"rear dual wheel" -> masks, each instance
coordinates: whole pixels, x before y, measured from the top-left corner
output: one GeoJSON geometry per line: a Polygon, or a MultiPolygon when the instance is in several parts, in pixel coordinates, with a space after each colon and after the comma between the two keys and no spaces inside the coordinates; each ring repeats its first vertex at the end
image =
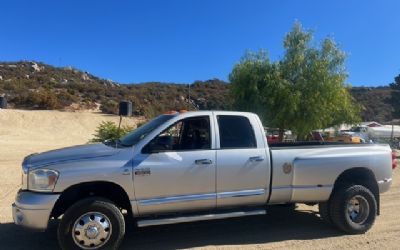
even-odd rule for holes
{"type": "Polygon", "coordinates": [[[375,221],[377,213],[377,203],[375,197],[369,189],[360,185],[344,185],[337,188],[333,193],[329,201],[319,204],[320,216],[327,222],[335,226],[342,231],[351,234],[363,234],[371,228],[375,221]]]}

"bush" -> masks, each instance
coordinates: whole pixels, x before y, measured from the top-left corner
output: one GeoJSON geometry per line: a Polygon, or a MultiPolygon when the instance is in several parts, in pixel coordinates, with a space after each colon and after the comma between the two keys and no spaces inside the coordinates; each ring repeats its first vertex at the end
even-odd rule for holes
{"type": "Polygon", "coordinates": [[[90,142],[102,142],[106,140],[116,140],[125,135],[133,130],[133,127],[127,126],[122,126],[119,131],[118,129],[118,125],[113,122],[109,121],[105,122],[103,121],[97,128],[93,139],[90,140],[90,142]]]}
{"type": "Polygon", "coordinates": [[[43,90],[35,91],[30,91],[26,93],[20,95],[13,99],[14,103],[18,105],[19,106],[36,109],[45,109],[52,110],[56,109],[61,108],[59,101],[56,94],[50,91],[41,89],[43,90]]]}
{"type": "Polygon", "coordinates": [[[75,102],[79,102],[79,99],[75,96],[69,93],[68,91],[63,90],[56,94],[58,101],[58,102],[61,107],[65,107],[70,105],[75,102]]]}
{"type": "Polygon", "coordinates": [[[119,105],[116,101],[112,100],[107,100],[103,102],[102,101],[100,109],[103,113],[110,114],[118,114],[118,111],[119,105]]]}

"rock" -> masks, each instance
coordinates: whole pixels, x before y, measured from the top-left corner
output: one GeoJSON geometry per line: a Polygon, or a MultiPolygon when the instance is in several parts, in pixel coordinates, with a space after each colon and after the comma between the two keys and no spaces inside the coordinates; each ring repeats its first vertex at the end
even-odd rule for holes
{"type": "Polygon", "coordinates": [[[105,86],[112,87],[120,86],[119,84],[114,82],[114,81],[110,79],[106,79],[104,83],[103,81],[103,85],[105,86]]]}
{"type": "Polygon", "coordinates": [[[0,76],[0,80],[3,80],[3,78],[4,77],[0,76]]]}
{"type": "Polygon", "coordinates": [[[179,96],[180,101],[185,101],[185,97],[183,96],[179,96]]]}
{"type": "Polygon", "coordinates": [[[25,78],[28,79],[30,78],[30,75],[26,74],[28,75],[25,75],[25,78]]]}
{"type": "Polygon", "coordinates": [[[67,79],[63,79],[60,83],[61,84],[67,84],[68,82],[68,80],[67,79]]]}
{"type": "Polygon", "coordinates": [[[90,80],[90,77],[85,73],[84,72],[81,76],[82,80],[86,81],[90,80]]]}
{"type": "Polygon", "coordinates": [[[40,72],[41,71],[41,67],[37,64],[34,62],[33,61],[31,66],[35,72],[40,72]]]}
{"type": "Polygon", "coordinates": [[[17,65],[6,65],[10,68],[17,68],[17,65]]]}

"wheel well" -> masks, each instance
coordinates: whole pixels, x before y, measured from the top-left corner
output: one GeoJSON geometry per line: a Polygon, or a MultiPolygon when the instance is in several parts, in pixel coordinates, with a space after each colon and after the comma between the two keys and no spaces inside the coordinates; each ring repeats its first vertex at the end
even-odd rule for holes
{"type": "Polygon", "coordinates": [[[377,202],[377,213],[379,216],[380,210],[380,200],[379,187],[376,180],[374,173],[369,169],[360,167],[361,168],[355,168],[349,169],[340,174],[339,176],[336,180],[334,186],[334,190],[341,186],[350,184],[355,185],[361,185],[369,189],[374,195],[377,202]]]}
{"type": "Polygon", "coordinates": [[[72,205],[81,199],[93,196],[103,197],[115,203],[119,208],[127,210],[129,214],[132,214],[132,211],[129,198],[127,194],[123,188],[117,184],[110,182],[102,181],[97,182],[90,182],[77,184],[72,186],[68,188],[62,192],[53,209],[51,215],[51,217],[57,218],[61,215],[72,205]]]}

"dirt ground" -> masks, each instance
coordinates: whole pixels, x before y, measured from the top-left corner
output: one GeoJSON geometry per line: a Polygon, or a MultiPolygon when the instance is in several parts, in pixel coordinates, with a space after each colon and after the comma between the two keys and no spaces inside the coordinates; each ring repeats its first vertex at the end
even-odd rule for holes
{"type": "MultiPolygon", "coordinates": [[[[293,249],[297,250],[308,249],[400,249],[400,217],[397,213],[400,205],[400,174],[398,168],[394,174],[394,182],[390,191],[382,195],[381,204],[381,213],[372,229],[364,235],[350,236],[344,235],[323,223],[316,213],[316,206],[300,206],[293,212],[288,212],[281,209],[272,208],[266,216],[262,216],[205,222],[153,227],[137,229],[130,222],[127,227],[127,233],[121,249],[185,249],[189,248],[200,249],[293,249]]],[[[118,121],[118,117],[89,113],[76,113],[49,111],[0,110],[0,249],[58,249],[56,234],[56,223],[51,223],[49,230],[44,233],[33,232],[16,226],[12,223],[11,205],[21,182],[20,164],[24,156],[31,153],[67,146],[85,143],[91,138],[97,125],[104,120],[118,121]]],[[[133,125],[135,120],[124,120],[128,125],[133,125]]]]}

